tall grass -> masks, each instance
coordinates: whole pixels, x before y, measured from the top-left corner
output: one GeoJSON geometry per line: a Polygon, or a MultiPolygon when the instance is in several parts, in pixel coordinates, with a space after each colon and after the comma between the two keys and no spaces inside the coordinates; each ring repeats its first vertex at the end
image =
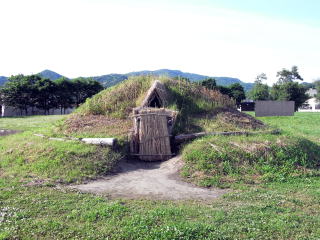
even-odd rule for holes
{"type": "Polygon", "coordinates": [[[150,76],[141,76],[139,77],[133,77],[113,87],[107,89],[103,91],[89,99],[78,109],[77,113],[88,115],[105,115],[116,118],[126,118],[131,112],[132,108],[136,107],[137,101],[143,94],[147,92],[154,78],[150,76]]]}
{"type": "Polygon", "coordinates": [[[131,77],[127,80],[113,87],[103,91],[89,99],[78,109],[77,113],[87,115],[97,115],[101,114],[116,118],[126,118],[131,112],[132,108],[139,106],[146,95],[148,90],[154,80],[159,79],[165,84],[170,96],[169,103],[166,107],[177,110],[184,116],[184,112],[186,111],[190,114],[200,114],[209,112],[218,107],[233,107],[235,104],[233,100],[217,91],[207,89],[195,83],[175,80],[165,77],[143,76],[138,76],[136,77],[131,77]]]}
{"type": "Polygon", "coordinates": [[[178,114],[174,128],[174,134],[198,131],[202,131],[203,126],[194,123],[202,123],[197,119],[205,119],[208,117],[205,115],[213,115],[219,108],[223,107],[230,108],[234,108],[235,102],[227,96],[222,94],[219,92],[214,90],[210,90],[196,83],[192,83],[187,81],[181,81],[169,79],[165,83],[169,91],[170,99],[169,104],[169,108],[177,110],[179,114],[178,114]]]}
{"type": "MultiPolygon", "coordinates": [[[[194,123],[201,123],[201,121],[193,121],[196,119],[206,117],[207,114],[211,115],[218,109],[222,107],[227,108],[234,108],[235,102],[227,96],[222,94],[218,91],[210,90],[196,83],[192,83],[184,80],[176,80],[163,76],[158,77],[150,76],[138,76],[131,77],[127,80],[111,88],[105,90],[87,100],[67,122],[67,125],[76,125],[74,121],[79,121],[76,115],[103,115],[110,118],[117,119],[127,119],[134,108],[141,104],[153,82],[157,79],[161,81],[165,86],[168,92],[167,106],[163,107],[178,111],[178,115],[176,121],[173,134],[196,131],[202,128],[201,126],[194,126],[194,123]]],[[[105,132],[103,134],[109,134],[105,132]]]]}
{"type": "Polygon", "coordinates": [[[309,176],[313,174],[319,174],[319,169],[320,165],[319,158],[320,146],[306,139],[286,136],[262,135],[260,136],[254,136],[246,137],[242,136],[216,137],[218,136],[202,138],[186,146],[183,152],[183,158],[186,164],[182,173],[184,177],[188,178],[203,186],[229,186],[234,183],[255,183],[275,181],[285,181],[294,177],[305,176],[309,176]]]}

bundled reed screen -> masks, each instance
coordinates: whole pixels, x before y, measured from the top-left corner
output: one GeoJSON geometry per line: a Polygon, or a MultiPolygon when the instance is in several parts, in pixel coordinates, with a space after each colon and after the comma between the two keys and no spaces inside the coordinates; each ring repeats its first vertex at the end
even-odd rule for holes
{"type": "Polygon", "coordinates": [[[156,110],[153,111],[151,110],[141,112],[140,116],[139,137],[139,149],[140,159],[147,161],[166,160],[170,158],[172,153],[171,152],[170,138],[168,126],[168,115],[164,112],[166,111],[156,110]]]}
{"type": "Polygon", "coordinates": [[[167,99],[168,95],[165,86],[158,80],[153,83],[141,104],[141,106],[133,109],[133,115],[134,127],[132,132],[130,135],[130,151],[132,156],[138,156],[141,160],[148,161],[166,160],[172,157],[170,138],[177,112],[164,108],[167,104],[167,99]]]}

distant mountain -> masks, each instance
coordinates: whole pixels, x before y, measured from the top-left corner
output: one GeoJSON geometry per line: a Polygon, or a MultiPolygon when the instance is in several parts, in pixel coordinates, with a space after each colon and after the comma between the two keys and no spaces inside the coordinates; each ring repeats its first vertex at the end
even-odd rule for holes
{"type": "Polygon", "coordinates": [[[0,86],[4,85],[8,78],[3,76],[0,76],[0,86]]]}
{"type": "Polygon", "coordinates": [[[213,77],[217,80],[217,84],[220,85],[224,86],[228,86],[234,83],[238,83],[241,84],[246,92],[249,91],[253,88],[254,84],[255,83],[249,83],[243,82],[239,79],[238,78],[222,77],[213,77]]]}
{"type": "Polygon", "coordinates": [[[183,72],[179,70],[161,69],[160,70],[150,71],[146,71],[132,72],[125,74],[128,76],[148,75],[154,75],[156,76],[165,75],[169,77],[181,77],[190,79],[192,81],[199,81],[204,79],[209,78],[208,76],[191,73],[185,72],[183,72]]]}
{"type": "MultiPolygon", "coordinates": [[[[146,70],[142,71],[132,72],[125,74],[110,74],[91,77],[95,80],[101,83],[105,87],[110,87],[115,85],[125,80],[130,76],[149,75],[153,75],[157,76],[164,75],[170,77],[180,77],[187,78],[194,82],[203,80],[209,78],[210,76],[203,75],[185,72],[179,70],[161,69],[160,70],[150,71],[146,70]]],[[[216,79],[218,85],[228,86],[234,83],[240,83],[244,87],[245,91],[249,91],[253,87],[254,83],[246,83],[237,78],[223,77],[211,77],[216,79]]],[[[40,71],[39,75],[45,78],[50,78],[48,79],[55,80],[64,76],[50,70],[45,70],[41,72],[40,71]]],[[[5,77],[0,77],[0,85],[5,83],[4,82],[8,79],[5,77]]]]}
{"type": "MultiPolygon", "coordinates": [[[[181,77],[190,79],[190,81],[200,81],[209,78],[210,76],[195,74],[193,73],[183,72],[179,70],[159,69],[161,70],[151,71],[147,71],[132,72],[125,75],[129,76],[148,75],[154,75],[158,76],[162,75],[166,75],[170,77],[181,77]]],[[[255,84],[251,83],[246,83],[237,78],[223,77],[211,77],[216,79],[218,85],[227,86],[228,86],[234,83],[239,83],[244,87],[245,91],[249,91],[253,86],[255,84]]]]}
{"type": "MultiPolygon", "coordinates": [[[[54,81],[55,80],[59,78],[63,77],[63,76],[53,71],[49,70],[45,70],[43,71],[39,73],[38,73],[41,77],[46,78],[47,78],[54,81]]],[[[0,86],[5,84],[5,83],[8,79],[8,77],[0,76],[0,86]]]]}
{"type": "Polygon", "coordinates": [[[45,70],[43,71],[39,73],[38,73],[41,77],[46,78],[47,78],[53,81],[58,79],[62,77],[64,77],[64,76],[57,73],[53,71],[49,70],[45,70]]]}
{"type": "Polygon", "coordinates": [[[109,75],[105,75],[93,77],[91,77],[95,80],[99,82],[105,87],[110,87],[115,85],[127,79],[128,77],[127,75],[121,74],[107,74],[109,75]]]}
{"type": "Polygon", "coordinates": [[[199,81],[208,78],[208,76],[198,75],[200,74],[186,73],[179,70],[160,69],[160,70],[151,71],[147,70],[142,71],[132,72],[125,74],[111,74],[100,76],[94,77],[92,78],[96,80],[103,84],[105,87],[109,87],[115,85],[120,82],[127,79],[128,77],[133,76],[148,75],[152,75],[156,76],[165,75],[169,77],[178,77],[178,76],[190,79],[192,81],[199,81]]]}
{"type": "Polygon", "coordinates": [[[308,89],[312,88],[316,88],[316,87],[315,83],[302,82],[301,85],[302,85],[306,88],[308,89]]]}

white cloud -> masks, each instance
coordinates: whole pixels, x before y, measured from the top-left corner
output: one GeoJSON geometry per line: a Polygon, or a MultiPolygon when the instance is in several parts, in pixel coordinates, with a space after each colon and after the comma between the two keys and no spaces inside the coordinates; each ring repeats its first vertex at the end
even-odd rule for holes
{"type": "Polygon", "coordinates": [[[309,81],[320,76],[318,71],[317,60],[319,52],[320,29],[303,25],[222,9],[216,9],[211,6],[203,6],[175,4],[166,4],[142,2],[138,5],[128,1],[112,1],[58,0],[54,1],[46,0],[1,0],[0,5],[0,21],[1,27],[0,50],[0,75],[9,75],[21,72],[27,74],[48,68],[70,77],[98,75],[114,72],[122,73],[132,71],[147,69],[169,68],[209,75],[238,77],[246,81],[252,81],[259,72],[266,72],[273,81],[277,71],[284,67],[290,68],[294,64],[298,66],[302,75],[309,81]]]}

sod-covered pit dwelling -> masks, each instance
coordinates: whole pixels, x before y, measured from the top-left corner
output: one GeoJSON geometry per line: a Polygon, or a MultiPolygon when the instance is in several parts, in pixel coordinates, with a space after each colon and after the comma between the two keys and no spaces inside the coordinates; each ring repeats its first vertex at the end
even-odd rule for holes
{"type": "Polygon", "coordinates": [[[264,127],[261,122],[246,114],[241,113],[235,110],[235,101],[217,91],[210,90],[196,83],[191,83],[184,80],[176,80],[164,77],[157,79],[151,76],[141,76],[139,77],[134,77],[120,84],[105,90],[88,100],[66,121],[65,133],[87,136],[114,137],[130,142],[131,154],[139,156],[145,160],[162,160],[170,158],[172,154],[170,140],[174,135],[202,132],[218,131],[251,130],[258,129],[264,127]]]}
{"type": "Polygon", "coordinates": [[[73,114],[65,121],[61,129],[65,134],[80,137],[116,137],[122,145],[130,159],[136,157],[146,161],[165,160],[182,151],[182,159],[185,165],[180,174],[188,181],[191,181],[203,186],[230,186],[231,183],[239,181],[258,182],[272,180],[290,175],[293,176],[317,166],[316,152],[318,148],[310,143],[310,149],[306,150],[307,140],[284,136],[273,136],[267,133],[271,128],[248,114],[237,111],[234,100],[216,91],[207,89],[196,83],[164,77],[140,76],[131,78],[113,87],[106,89],[88,100],[73,114]],[[173,138],[178,135],[200,133],[220,132],[242,132],[249,133],[244,136],[217,136],[202,138],[196,141],[190,141],[175,149],[173,138]],[[264,133],[257,136],[250,133],[264,133]]]}
{"type": "Polygon", "coordinates": [[[167,93],[161,99],[165,98],[165,102],[158,106],[177,112],[176,121],[173,130],[173,134],[190,133],[205,131],[216,131],[250,129],[255,129],[263,127],[263,123],[248,115],[236,111],[235,106],[235,101],[217,91],[207,89],[197,84],[181,80],[176,80],[164,77],[156,78],[149,76],[141,76],[137,77],[133,77],[117,85],[107,89],[87,100],[84,104],[79,107],[77,111],[68,118],[64,130],[66,134],[74,133],[89,136],[122,137],[126,138],[133,127],[133,122],[131,117],[133,109],[144,105],[143,101],[147,99],[148,92],[155,80],[159,80],[164,86],[167,93]]]}

